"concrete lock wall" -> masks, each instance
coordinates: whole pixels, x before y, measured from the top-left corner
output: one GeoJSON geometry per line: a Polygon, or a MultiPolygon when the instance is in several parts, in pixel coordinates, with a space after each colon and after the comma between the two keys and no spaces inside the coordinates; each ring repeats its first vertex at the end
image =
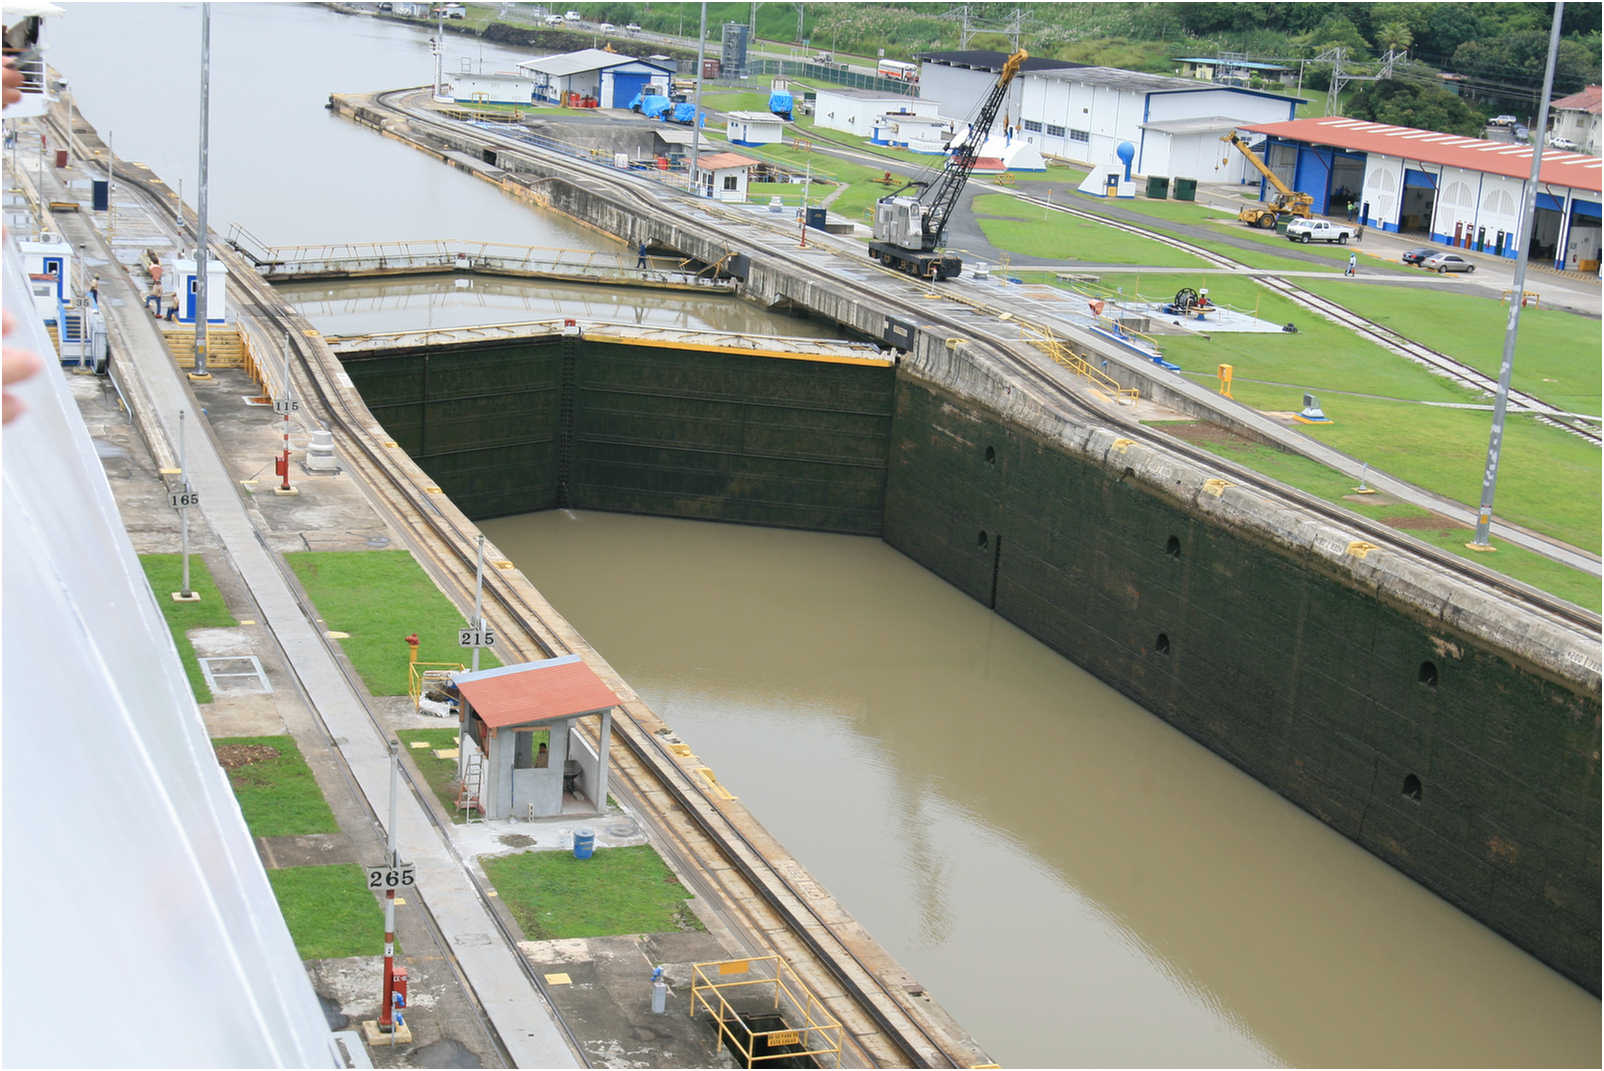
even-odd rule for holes
{"type": "Polygon", "coordinates": [[[893,370],[889,367],[832,364],[724,353],[560,339],[486,343],[345,357],[344,365],[377,420],[467,515],[481,519],[557,506],[729,521],[859,534],[879,534],[891,418],[893,370]]]}
{"type": "Polygon", "coordinates": [[[1186,498],[1207,493],[1203,474],[1136,444],[1123,447],[1105,430],[1021,420],[929,380],[905,364],[899,376],[884,539],[1347,836],[1593,991],[1599,986],[1599,704],[1597,691],[1531,663],[1341,575],[1319,556],[1298,554],[1264,535],[1265,520],[1221,494],[1222,513],[1240,512],[1242,525],[1204,519],[1186,498]]]}

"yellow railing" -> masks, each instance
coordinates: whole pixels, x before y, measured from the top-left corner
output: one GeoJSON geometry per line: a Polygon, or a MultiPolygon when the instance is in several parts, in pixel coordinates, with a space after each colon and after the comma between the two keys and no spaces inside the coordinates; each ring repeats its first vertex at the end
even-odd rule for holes
{"type": "Polygon", "coordinates": [[[414,662],[409,664],[409,695],[414,703],[415,710],[419,707],[422,695],[429,684],[446,682],[452,674],[461,672],[466,668],[464,664],[443,662],[414,662]]]}
{"type": "Polygon", "coordinates": [[[1021,324],[1027,338],[1050,356],[1055,362],[1088,379],[1096,385],[1111,394],[1119,404],[1134,405],[1139,399],[1139,391],[1135,388],[1122,387],[1116,381],[1069,348],[1067,344],[1056,337],[1049,329],[1038,326],[1021,324]]]}
{"type": "Polygon", "coordinates": [[[699,1006],[717,1018],[719,1044],[728,1039],[733,1049],[745,1059],[747,1069],[765,1061],[834,1054],[838,1062],[842,1043],[842,1025],[779,955],[737,960],[694,963],[690,1015],[694,1017],[699,1006]],[[725,990],[765,985],[774,987],[771,1009],[784,1025],[774,1029],[755,1031],[725,997],[725,990]],[[781,997],[788,999],[785,1014],[781,1014],[781,997]]]}

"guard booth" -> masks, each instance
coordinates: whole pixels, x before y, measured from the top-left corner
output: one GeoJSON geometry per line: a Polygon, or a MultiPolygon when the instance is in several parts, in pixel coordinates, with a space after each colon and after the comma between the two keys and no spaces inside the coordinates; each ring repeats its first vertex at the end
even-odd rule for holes
{"type": "Polygon", "coordinates": [[[620,700],[576,654],[563,657],[452,675],[467,738],[477,747],[478,761],[465,762],[464,791],[478,800],[478,808],[486,819],[529,818],[600,814],[605,810],[612,709],[620,700]],[[599,717],[598,746],[593,754],[578,732],[579,718],[599,717]]]}
{"type": "MultiPolygon", "coordinates": [[[[198,287],[199,279],[195,257],[168,257],[163,266],[164,287],[170,292],[176,292],[178,308],[177,321],[194,324],[199,300],[198,287]]],[[[207,262],[208,289],[207,300],[207,323],[220,324],[225,321],[227,301],[227,269],[220,259],[208,255],[207,262]]]]}

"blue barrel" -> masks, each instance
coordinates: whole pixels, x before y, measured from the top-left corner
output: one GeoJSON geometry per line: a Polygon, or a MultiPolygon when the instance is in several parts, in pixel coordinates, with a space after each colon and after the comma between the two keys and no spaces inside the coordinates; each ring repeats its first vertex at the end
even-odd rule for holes
{"type": "Polygon", "coordinates": [[[594,846],[594,833],[590,830],[579,830],[574,833],[573,854],[576,859],[587,859],[592,857],[594,846]]]}

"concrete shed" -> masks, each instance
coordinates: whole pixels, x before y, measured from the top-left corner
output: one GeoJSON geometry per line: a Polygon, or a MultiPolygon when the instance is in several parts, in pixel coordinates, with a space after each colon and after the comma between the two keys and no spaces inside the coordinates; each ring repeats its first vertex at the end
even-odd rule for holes
{"type": "Polygon", "coordinates": [[[938,116],[939,106],[935,101],[913,97],[859,90],[820,87],[816,95],[814,118],[819,127],[846,132],[867,139],[874,137],[877,118],[890,114],[934,117],[938,116]]]}
{"type": "Polygon", "coordinates": [[[746,146],[782,143],[785,120],[769,112],[735,111],[728,114],[726,137],[731,143],[746,146]]]}
{"type": "Polygon", "coordinates": [[[731,203],[745,203],[748,198],[747,192],[750,170],[759,161],[734,153],[701,154],[698,158],[698,176],[703,196],[731,203]]]}
{"type": "Polygon", "coordinates": [[[446,77],[446,94],[459,103],[529,104],[534,100],[535,80],[529,73],[515,74],[504,73],[488,74],[457,73],[446,77]]]}
{"type": "Polygon", "coordinates": [[[620,703],[616,696],[576,654],[452,676],[452,684],[461,698],[459,709],[466,734],[483,758],[476,784],[471,777],[466,787],[485,818],[550,817],[565,814],[601,813],[605,808],[612,708],[620,703]],[[599,717],[598,748],[593,755],[575,729],[578,719],[599,717]]]}

